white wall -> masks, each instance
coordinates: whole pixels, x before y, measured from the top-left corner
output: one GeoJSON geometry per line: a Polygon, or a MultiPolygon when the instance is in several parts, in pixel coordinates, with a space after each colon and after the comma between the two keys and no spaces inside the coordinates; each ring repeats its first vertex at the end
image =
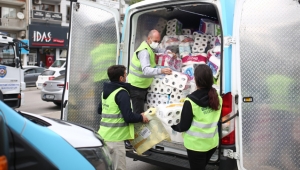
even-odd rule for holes
{"type": "Polygon", "coordinates": [[[62,24],[60,25],[65,26],[69,26],[69,23],[66,22],[67,11],[67,7],[70,6],[70,1],[65,0],[61,0],[60,7],[60,11],[62,14],[62,24]]]}

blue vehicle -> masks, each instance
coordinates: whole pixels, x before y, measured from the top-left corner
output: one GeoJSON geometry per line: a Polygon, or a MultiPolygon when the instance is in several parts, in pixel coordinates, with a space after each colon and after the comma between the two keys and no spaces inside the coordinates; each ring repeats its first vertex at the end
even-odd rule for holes
{"type": "MultiPolygon", "coordinates": [[[[95,75],[105,75],[107,67],[113,64],[121,64],[129,68],[131,61],[134,52],[150,31],[156,27],[159,20],[170,20],[177,19],[186,28],[199,31],[200,19],[209,19],[218,23],[220,27],[217,31],[220,35],[220,69],[217,87],[223,99],[222,114],[220,120],[220,140],[218,149],[210,163],[210,169],[228,170],[285,169],[300,169],[296,159],[300,138],[299,134],[300,126],[294,126],[297,122],[299,113],[300,93],[299,89],[300,83],[296,78],[300,77],[299,66],[300,39],[298,39],[300,22],[299,15],[299,1],[291,0],[146,0],[129,6],[123,16],[116,10],[97,3],[81,0],[72,0],[71,5],[71,15],[69,45],[67,63],[66,83],[63,99],[63,119],[87,125],[97,129],[100,117],[94,114],[100,99],[102,85],[105,79],[97,80],[95,75]],[[111,45],[114,54],[109,56],[103,54],[93,58],[92,51],[102,44],[111,45]],[[119,17],[125,16],[122,22],[119,17]],[[96,67],[94,62],[99,62],[96,67]],[[123,26],[121,30],[119,25],[123,26]]],[[[189,169],[185,148],[182,143],[164,141],[151,148],[152,155],[148,157],[142,157],[127,151],[127,156],[135,159],[171,169],[189,169]]]]}
{"type": "Polygon", "coordinates": [[[39,170],[43,169],[60,170],[80,169],[91,170],[112,170],[112,161],[104,142],[99,135],[92,130],[88,128],[70,123],[62,120],[54,119],[14,110],[9,107],[1,101],[0,102],[0,169],[7,170],[12,170],[16,169],[20,170],[24,169],[39,170]]]}

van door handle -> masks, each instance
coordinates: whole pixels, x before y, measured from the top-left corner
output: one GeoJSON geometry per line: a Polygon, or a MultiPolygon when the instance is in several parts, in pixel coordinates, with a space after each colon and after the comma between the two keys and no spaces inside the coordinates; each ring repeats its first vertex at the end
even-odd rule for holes
{"type": "Polygon", "coordinates": [[[222,123],[223,124],[231,120],[237,116],[239,116],[239,112],[237,111],[238,112],[226,120],[220,123],[222,123]]]}
{"type": "Polygon", "coordinates": [[[63,108],[65,108],[68,102],[68,100],[65,100],[63,104],[63,108]]]}

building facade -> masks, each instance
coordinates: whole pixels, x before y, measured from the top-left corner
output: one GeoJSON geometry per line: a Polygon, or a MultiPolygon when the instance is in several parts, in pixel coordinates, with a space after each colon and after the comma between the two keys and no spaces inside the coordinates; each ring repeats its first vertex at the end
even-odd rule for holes
{"type": "MultiPolygon", "coordinates": [[[[27,33],[28,29],[27,27],[28,23],[28,7],[26,1],[27,0],[0,0],[0,33],[8,36],[22,40],[28,43],[28,37],[27,33]]],[[[26,58],[28,51],[24,50],[22,52],[21,59],[24,63],[24,58],[26,58]]]]}
{"type": "MultiPolygon", "coordinates": [[[[23,66],[31,65],[35,65],[41,61],[48,67],[57,59],[66,57],[68,46],[69,23],[70,19],[70,0],[0,0],[0,34],[5,34],[11,37],[19,39],[28,44],[30,49],[29,51],[23,50],[22,52],[21,59],[23,66]]],[[[88,0],[97,3],[111,6],[113,8],[122,8],[122,13],[127,5],[127,0],[88,0]]]]}
{"type": "Polygon", "coordinates": [[[30,17],[28,29],[29,43],[30,51],[28,57],[27,65],[34,65],[42,60],[46,68],[48,67],[57,59],[66,57],[66,51],[68,48],[68,31],[69,33],[67,13],[68,11],[67,9],[70,2],[65,0],[30,0],[29,4],[30,8],[30,17]]]}

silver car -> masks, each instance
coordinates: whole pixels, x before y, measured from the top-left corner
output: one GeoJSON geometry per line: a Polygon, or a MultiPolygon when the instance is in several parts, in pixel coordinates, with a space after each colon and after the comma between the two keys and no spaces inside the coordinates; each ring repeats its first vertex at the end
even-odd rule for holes
{"type": "Polygon", "coordinates": [[[41,98],[43,101],[52,102],[56,105],[61,107],[62,95],[65,83],[65,75],[63,74],[51,80],[45,81],[43,84],[43,86],[41,92],[41,98]]]}
{"type": "Polygon", "coordinates": [[[35,86],[39,75],[45,70],[45,68],[34,66],[23,66],[24,74],[24,80],[26,84],[26,86],[35,86]]]}

